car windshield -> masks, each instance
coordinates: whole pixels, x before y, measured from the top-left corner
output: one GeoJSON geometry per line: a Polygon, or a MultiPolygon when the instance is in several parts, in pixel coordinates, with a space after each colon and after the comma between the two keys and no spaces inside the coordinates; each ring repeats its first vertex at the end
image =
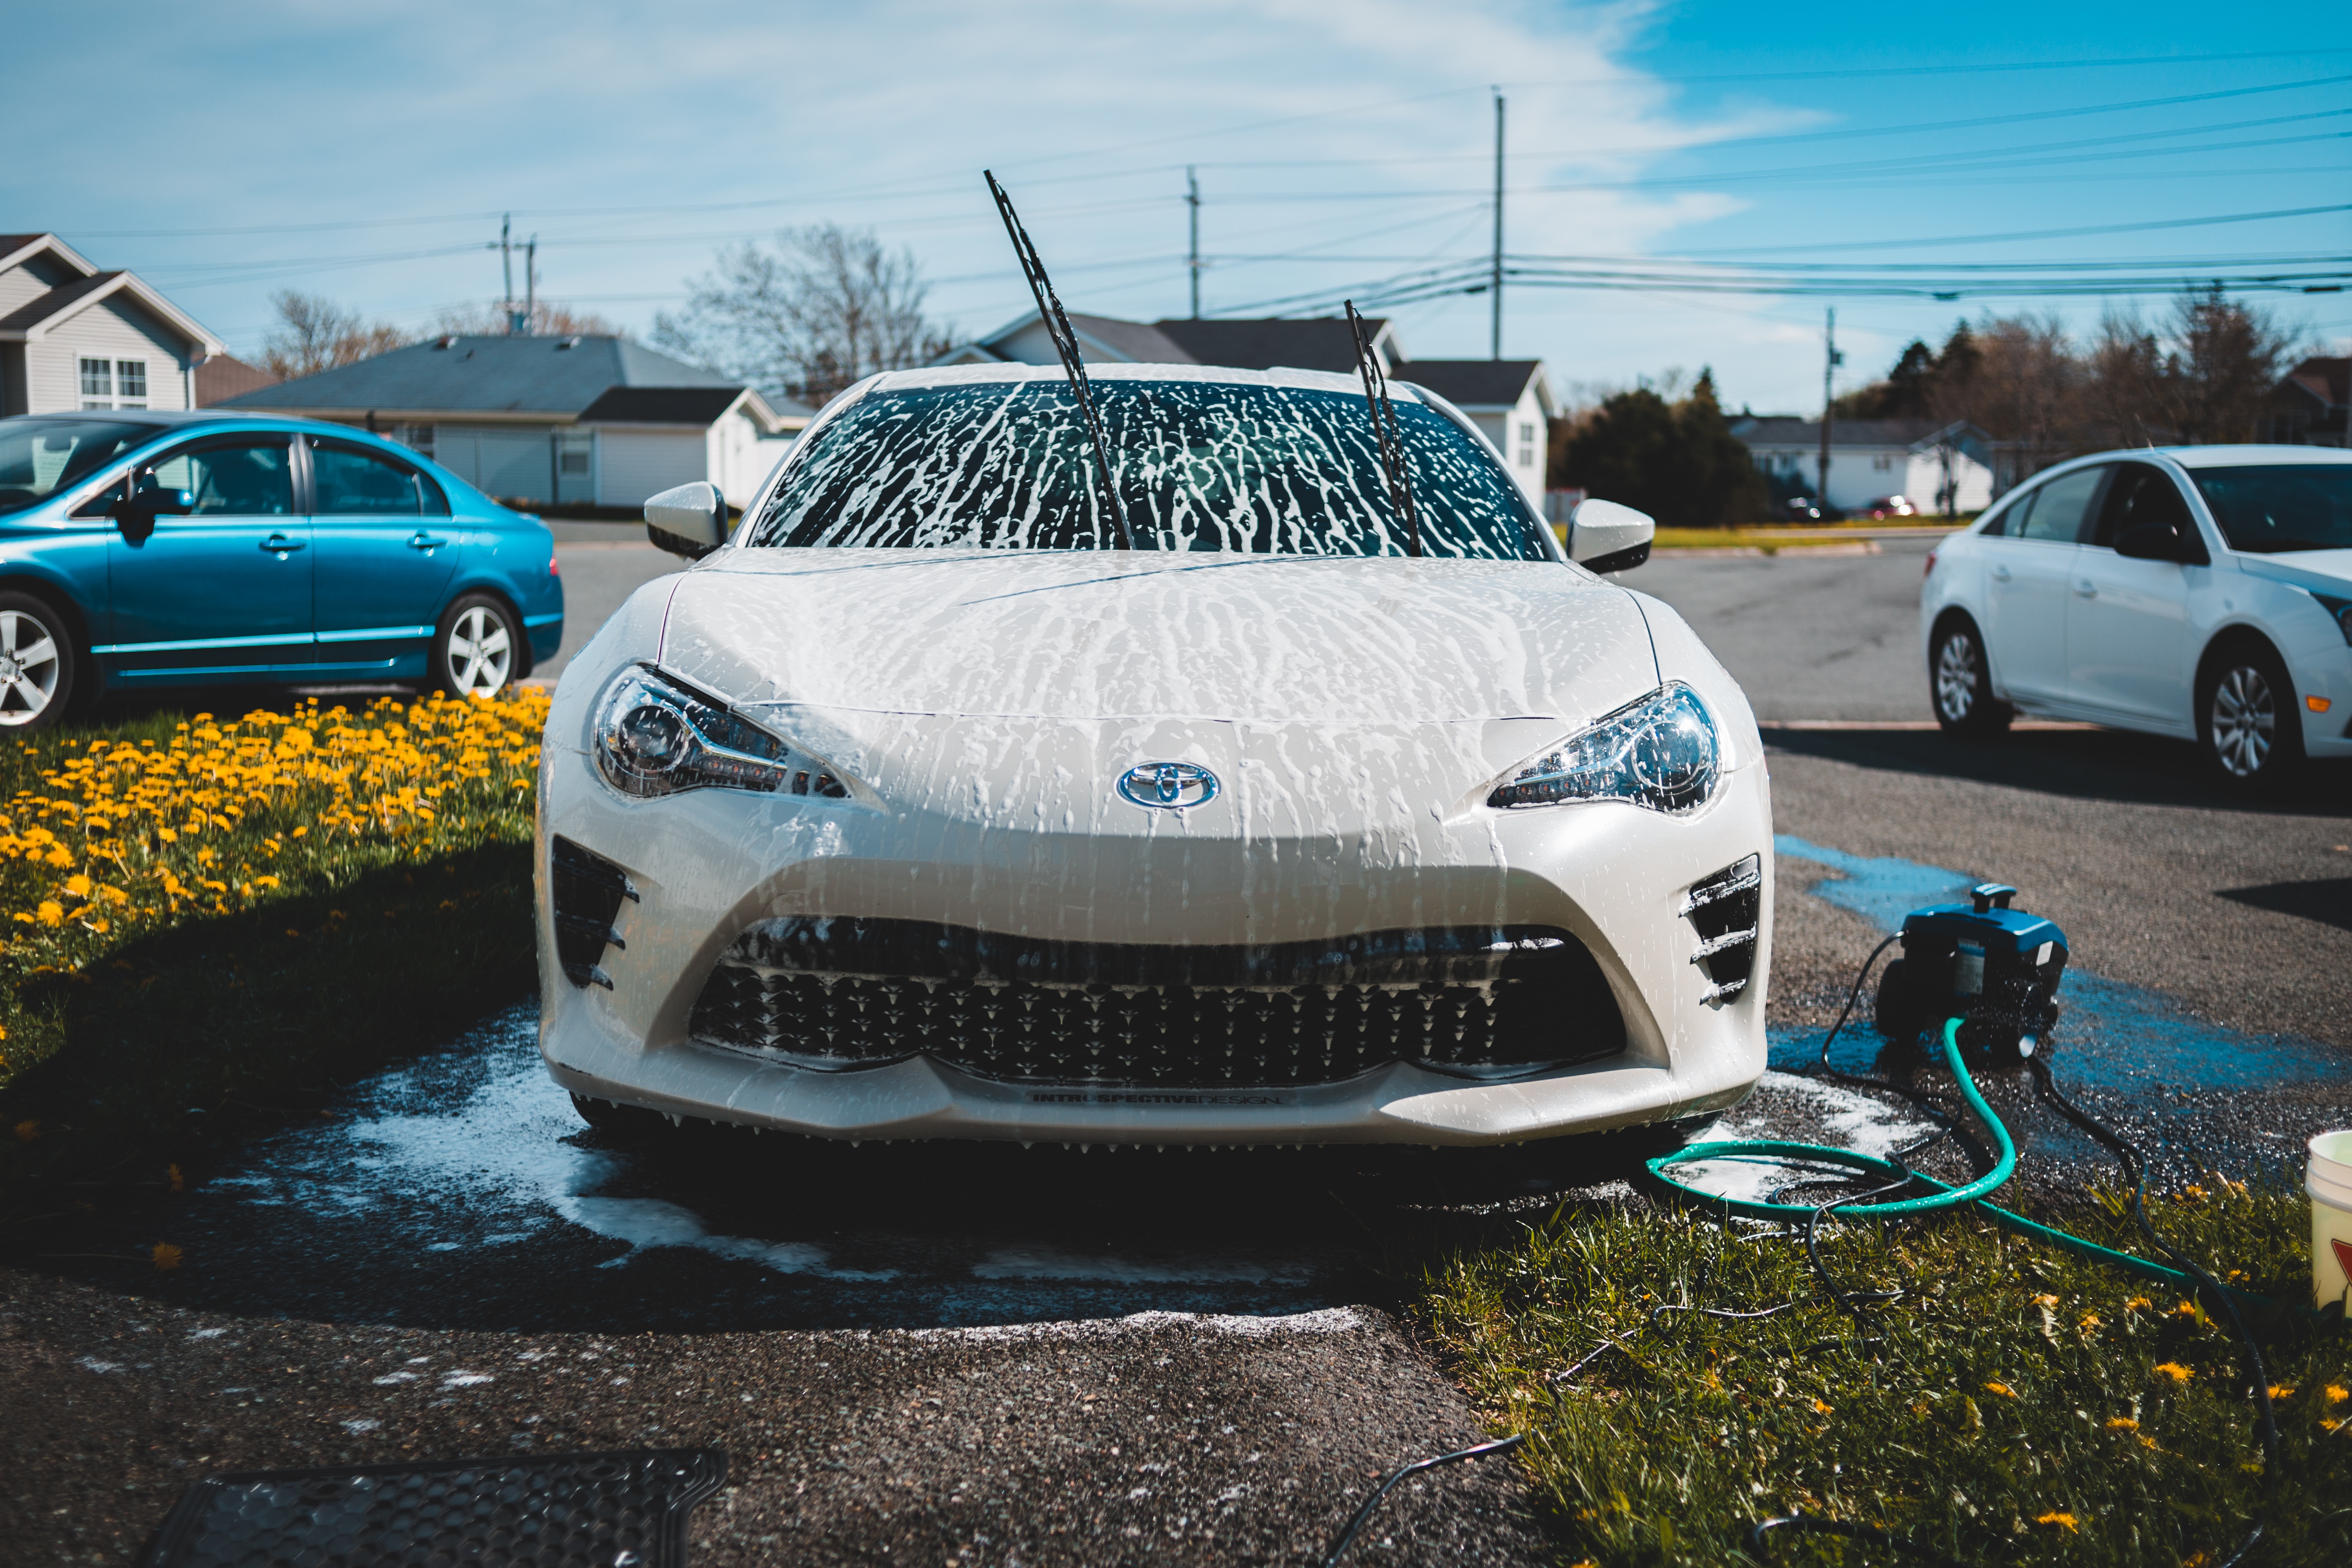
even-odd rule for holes
{"type": "Polygon", "coordinates": [[[2189,469],[2231,548],[2242,552],[2268,553],[2352,548],[2352,465],[2284,464],[2189,469]]]}
{"type": "MultiPolygon", "coordinates": [[[[751,545],[1058,550],[1105,548],[1117,535],[1101,512],[1091,447],[1067,386],[1056,382],[1024,379],[872,392],[818,430],[747,533],[751,545]]],[[[1214,382],[1104,379],[1094,385],[1122,504],[1138,548],[1293,555],[1404,555],[1407,530],[1392,503],[1363,395],[1312,389],[1214,382]]],[[[1432,407],[1402,399],[1395,405],[1427,554],[1444,557],[1541,561],[1533,514],[1515,482],[1471,437],[1432,407]]]]}
{"type": "Polygon", "coordinates": [[[0,421],[0,515],[23,510],[75,484],[100,467],[154,438],[160,433],[154,426],[89,419],[55,418],[13,418],[0,421]]]}

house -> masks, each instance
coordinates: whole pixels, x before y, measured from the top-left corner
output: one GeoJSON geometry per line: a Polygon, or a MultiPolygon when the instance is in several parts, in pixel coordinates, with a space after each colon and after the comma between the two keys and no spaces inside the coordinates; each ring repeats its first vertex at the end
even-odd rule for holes
{"type": "Polygon", "coordinates": [[[2274,443],[2342,447],[2351,444],[2347,416],[2352,416],[2352,358],[2312,357],[2302,361],[2273,387],[2255,438],[2274,443]]]}
{"type": "Polygon", "coordinates": [[[1822,423],[1795,416],[1742,415],[1729,421],[1730,433],[1744,443],[1778,498],[1791,495],[1817,496],[1837,508],[1853,511],[1880,498],[1900,494],[1925,510],[1951,515],[1981,510],[1999,492],[1990,443],[1983,431],[1966,422],[1939,423],[1932,420],[1836,420],[1832,423],[1826,495],[1820,483],[1822,423]]]}
{"type": "Polygon", "coordinates": [[[218,407],[310,416],[363,426],[401,441],[495,497],[540,506],[632,508],[674,485],[708,479],[736,506],[746,505],[812,415],[790,402],[777,407],[749,386],[616,336],[446,336],[224,399],[218,407]]]}
{"type": "MultiPolygon", "coordinates": [[[[1345,318],[1205,320],[1168,318],[1150,324],[1071,312],[1071,328],[1086,362],[1201,364],[1262,370],[1279,367],[1357,374],[1358,363],[1353,333],[1345,318]]],[[[1369,318],[1364,321],[1373,353],[1385,374],[1425,387],[1457,406],[1488,437],[1531,499],[1541,500],[1550,420],[1557,410],[1542,362],[1534,360],[1413,360],[1405,355],[1391,321],[1369,318]]],[[[932,363],[942,365],[1005,363],[1052,364],[1058,359],[1041,317],[1033,310],[991,334],[957,346],[932,363]]]]}
{"type": "Polygon", "coordinates": [[[187,409],[198,405],[198,368],[225,351],[218,339],[149,285],[129,271],[102,271],[51,234],[0,234],[0,416],[116,408],[187,409]]]}

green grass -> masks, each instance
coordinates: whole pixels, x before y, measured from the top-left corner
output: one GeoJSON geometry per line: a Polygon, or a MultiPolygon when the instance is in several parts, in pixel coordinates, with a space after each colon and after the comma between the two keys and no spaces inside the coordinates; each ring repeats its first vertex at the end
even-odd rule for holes
{"type": "Polygon", "coordinates": [[[222,721],[165,714],[41,735],[0,752],[0,1237],[194,1177],[246,1135],[311,1112],[353,1078],[446,1037],[487,1012],[529,994],[534,980],[530,889],[531,780],[543,696],[494,704],[379,704],[360,713],[311,708],[222,721]]]}
{"type": "MultiPolygon", "coordinates": [[[[1971,1217],[1930,1224],[1824,1227],[1826,1266],[1852,1291],[1905,1288],[1905,1298],[1849,1315],[1823,1291],[1799,1243],[1687,1214],[1568,1208],[1498,1247],[1459,1258],[1428,1276],[1422,1311],[1496,1430],[1532,1432],[1524,1460],[1553,1514],[1567,1562],[1621,1567],[1746,1563],[1745,1533],[1756,1521],[1799,1511],[1883,1527],[1964,1563],[2195,1565],[2224,1558],[2247,1530],[2264,1490],[2252,1398],[2227,1326],[2131,1278],[2025,1242],[1971,1217]],[[1653,1309],[1663,1304],[1750,1310],[1795,1300],[1779,1315],[1739,1321],[1653,1309]],[[1567,1371],[1607,1340],[1622,1339],[1576,1375],[1567,1371]]],[[[2263,1565],[2343,1564],[2352,1542],[2352,1337],[2343,1328],[2281,1316],[2261,1326],[2283,1442],[2275,1510],[2263,1565]]],[[[2162,1201],[2151,1209],[2167,1239],[2273,1300],[2308,1302],[2308,1215],[2299,1193],[2234,1189],[2162,1201]]],[[[1769,1551],[1774,1563],[1904,1561],[1887,1547],[1779,1536],[1769,1551]]],[[[2096,1209],[2080,1229],[2107,1245],[2131,1247],[2135,1231],[2113,1212],[2096,1209]]]]}

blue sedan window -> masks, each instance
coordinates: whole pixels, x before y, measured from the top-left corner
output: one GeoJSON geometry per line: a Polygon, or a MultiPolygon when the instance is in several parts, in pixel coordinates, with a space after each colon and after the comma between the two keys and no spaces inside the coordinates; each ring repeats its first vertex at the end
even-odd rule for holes
{"type": "Polygon", "coordinates": [[[446,512],[436,487],[428,491],[419,475],[383,458],[352,448],[313,443],[311,453],[313,484],[317,494],[316,511],[321,515],[418,515],[425,512],[446,512]]]}
{"type": "Polygon", "coordinates": [[[289,515],[294,511],[289,440],[279,437],[179,450],[141,472],[152,475],[161,489],[191,491],[194,501],[190,515],[234,517],[289,515]]]}
{"type": "Polygon", "coordinates": [[[114,458],[155,437],[158,433],[153,426],[98,420],[60,418],[57,419],[14,419],[0,424],[0,514],[22,510],[72,485],[114,458]]]}

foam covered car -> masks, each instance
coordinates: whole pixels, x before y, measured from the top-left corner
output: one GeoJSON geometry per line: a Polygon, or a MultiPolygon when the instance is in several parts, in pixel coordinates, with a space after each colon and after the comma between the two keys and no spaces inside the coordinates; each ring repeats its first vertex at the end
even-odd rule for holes
{"type": "Polygon", "coordinates": [[[620,1126],[642,1112],[838,1139],[983,1139],[1093,1144],[1495,1143],[1703,1118],[1741,1100],[1762,1072],[1772,864],[1766,766],[1754,718],[1739,689],[1673,610],[1576,563],[1638,563],[1652,526],[1630,510],[1589,500],[1557,538],[1467,417],[1423,389],[1395,386],[1406,493],[1389,484],[1364,392],[1337,374],[1139,365],[1094,369],[1110,486],[1059,371],[997,365],[884,374],[827,406],[722,544],[714,495],[690,485],[647,506],[655,538],[700,560],[639,590],[565,669],[545,734],[539,843],[543,1058],[590,1121],[620,1126]]]}

